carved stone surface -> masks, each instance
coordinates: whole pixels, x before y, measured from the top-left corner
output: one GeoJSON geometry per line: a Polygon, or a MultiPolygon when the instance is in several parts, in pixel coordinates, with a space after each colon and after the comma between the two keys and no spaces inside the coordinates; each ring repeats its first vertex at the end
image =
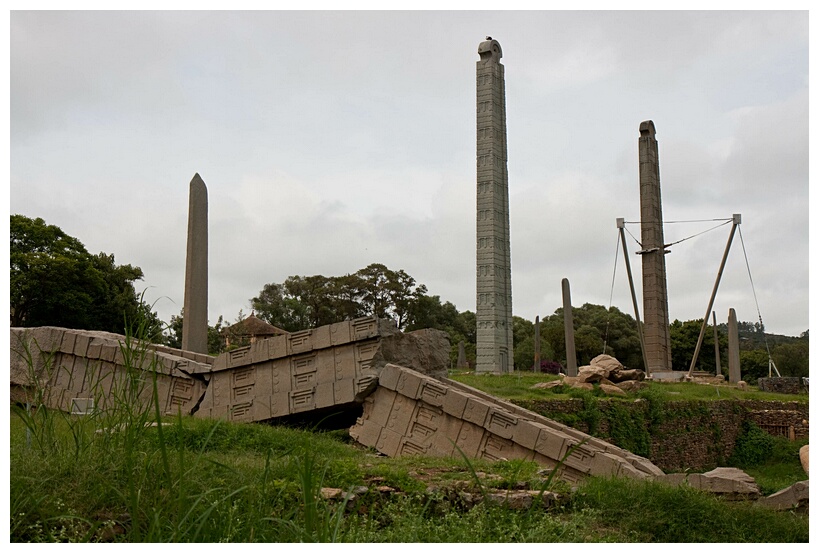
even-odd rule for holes
{"type": "Polygon", "coordinates": [[[130,382],[143,383],[129,398],[145,406],[152,400],[154,373],[162,412],[252,422],[364,402],[363,415],[349,432],[355,439],[388,455],[456,455],[492,459],[531,459],[553,470],[563,460],[559,477],[573,483],[589,475],[615,475],[648,479],[663,472],[646,459],[473,388],[444,378],[432,378],[448,360],[449,343],[439,331],[424,331],[402,335],[391,321],[364,318],[261,340],[215,357],[148,344],[131,343],[121,335],[48,327],[11,330],[11,384],[19,390],[43,389],[45,403],[50,407],[72,412],[106,409],[124,400],[130,382]],[[428,374],[389,363],[392,358],[414,363],[428,374]]]}
{"type": "Polygon", "coordinates": [[[729,467],[719,467],[711,471],[702,474],[694,473],[678,473],[662,475],[657,480],[673,485],[687,484],[695,488],[718,494],[728,499],[757,499],[760,495],[760,489],[753,478],[740,469],[729,467]]]}
{"type": "Polygon", "coordinates": [[[183,350],[206,354],[208,350],[207,338],[208,322],[208,209],[207,189],[204,182],[197,172],[190,183],[186,265],[183,318],[182,345],[183,350]]]}
{"type": "Polygon", "coordinates": [[[477,97],[477,251],[476,255],[477,273],[476,299],[477,349],[476,373],[505,373],[513,370],[511,269],[505,100],[504,67],[500,62],[502,52],[499,42],[488,39],[479,45],[478,51],[480,58],[476,65],[477,97]]]}
{"type": "Polygon", "coordinates": [[[639,168],[640,190],[642,259],[644,316],[644,339],[648,366],[645,370],[650,374],[656,371],[668,371],[672,370],[668,308],[668,302],[662,208],[660,182],[658,145],[653,122],[649,120],[641,123],[639,143],[639,168]]]}
{"type": "Polygon", "coordinates": [[[529,459],[554,469],[562,459],[561,478],[570,482],[577,482],[589,475],[616,475],[640,478],[648,478],[663,472],[647,460],[551,420],[449,379],[437,380],[409,369],[388,363],[379,375],[379,387],[365,400],[363,415],[350,430],[350,435],[361,443],[372,447],[389,456],[421,455],[440,456],[458,456],[462,453],[468,457],[494,460],[507,459],[529,459]]]}
{"type": "Polygon", "coordinates": [[[259,340],[249,346],[232,350],[218,356],[213,363],[210,384],[195,416],[206,418],[224,418],[234,421],[257,422],[334,406],[353,403],[370,392],[377,382],[378,369],[376,357],[382,340],[400,334],[393,322],[371,317],[353,320],[259,340]]]}
{"type": "Polygon", "coordinates": [[[206,383],[192,374],[209,372],[213,358],[179,350],[140,343],[120,335],[104,332],[75,330],[53,327],[11,328],[11,384],[19,386],[30,395],[26,400],[39,396],[34,390],[42,391],[42,401],[50,408],[73,412],[72,401],[93,399],[97,409],[107,409],[125,397],[135,397],[143,406],[153,399],[153,378],[156,374],[156,386],[162,412],[166,414],[190,414],[204,393],[206,383]]]}

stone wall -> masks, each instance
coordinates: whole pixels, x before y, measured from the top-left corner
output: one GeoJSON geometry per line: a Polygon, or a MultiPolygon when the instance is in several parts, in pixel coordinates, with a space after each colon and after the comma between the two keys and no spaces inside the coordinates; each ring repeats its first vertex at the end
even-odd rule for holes
{"type": "Polygon", "coordinates": [[[670,401],[654,407],[647,401],[626,402],[615,400],[592,398],[563,400],[515,401],[516,404],[598,437],[646,457],[665,471],[701,470],[715,467],[725,462],[732,454],[744,420],[750,421],[773,435],[797,439],[807,438],[809,416],[808,403],[748,400],[697,401],[670,401]]]}
{"type": "Polygon", "coordinates": [[[794,394],[807,393],[807,387],[803,382],[802,377],[773,377],[769,378],[758,378],[758,385],[761,391],[777,393],[794,394]]]}

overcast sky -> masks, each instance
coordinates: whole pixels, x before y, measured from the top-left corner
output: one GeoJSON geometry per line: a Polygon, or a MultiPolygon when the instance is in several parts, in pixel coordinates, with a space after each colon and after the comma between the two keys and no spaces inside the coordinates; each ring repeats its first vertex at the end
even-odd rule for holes
{"type": "MultiPolygon", "coordinates": [[[[743,216],[713,309],[722,323],[733,306],[740,320],[758,320],[745,254],[767,331],[794,336],[809,328],[808,81],[808,12],[142,12],[11,12],[10,22],[10,213],[42,218],[81,240],[90,252],[114,253],[117,262],[141,266],[146,278],[136,284],[166,322],[183,307],[189,181],[198,171],[209,189],[209,319],[234,321],[267,282],[283,282],[289,275],[344,275],[376,262],[405,271],[460,310],[475,310],[476,176],[475,68],[478,44],[489,34],[501,43],[506,76],[513,314],[532,320],[561,306],[561,278],[570,279],[573,305],[610,303],[633,315],[622,253],[616,256],[617,217],[639,222],[638,138],[640,122],[651,118],[657,130],[666,243],[709,229],[738,212],[743,216]],[[706,223],[669,223],[705,219],[706,223]]],[[[667,259],[670,320],[703,318],[731,227],[727,225],[671,247],[667,259]]],[[[639,247],[629,236],[628,251],[641,295],[639,247]]],[[[639,239],[639,225],[627,227],[639,239]]]]}

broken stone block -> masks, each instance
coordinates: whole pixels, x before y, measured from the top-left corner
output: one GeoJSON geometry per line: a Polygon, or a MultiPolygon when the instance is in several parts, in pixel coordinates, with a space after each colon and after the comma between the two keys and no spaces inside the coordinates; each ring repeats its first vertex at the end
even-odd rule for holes
{"type": "Polygon", "coordinates": [[[778,510],[807,509],[809,501],[809,481],[805,480],[794,484],[769,496],[760,498],[757,503],[778,510]]]}
{"type": "Polygon", "coordinates": [[[578,382],[583,383],[592,383],[597,382],[603,379],[607,379],[610,373],[609,369],[603,367],[591,366],[584,366],[579,368],[578,373],[578,382]]]}
{"type": "Polygon", "coordinates": [[[597,356],[590,361],[591,366],[599,367],[608,370],[609,372],[623,370],[623,365],[615,358],[606,354],[602,354],[597,356]]]}
{"type": "Polygon", "coordinates": [[[626,392],[617,386],[612,384],[601,383],[599,386],[602,391],[608,395],[625,396],[627,395],[626,392]]]}
{"type": "Polygon", "coordinates": [[[376,365],[383,366],[388,362],[405,367],[412,368],[418,372],[435,377],[446,376],[449,365],[450,344],[447,333],[439,330],[431,329],[424,329],[402,334],[398,333],[382,338],[374,361],[376,365]]]}
{"type": "Polygon", "coordinates": [[[611,371],[608,378],[615,384],[627,381],[643,381],[645,378],[645,372],[638,369],[619,369],[617,370],[611,371]]]}
{"type": "Polygon", "coordinates": [[[555,381],[543,382],[537,383],[532,386],[531,385],[531,389],[551,389],[565,385],[564,382],[560,380],[553,380],[555,381]]]}
{"type": "Polygon", "coordinates": [[[627,381],[620,382],[616,384],[617,387],[626,392],[635,392],[647,388],[648,384],[644,382],[633,380],[625,380],[627,381]]]}
{"type": "Polygon", "coordinates": [[[682,473],[663,475],[659,476],[657,480],[673,485],[679,485],[684,483],[692,487],[720,495],[728,499],[757,499],[760,494],[760,489],[753,478],[740,469],[728,467],[719,467],[711,471],[702,474],[692,473],[688,474],[682,473]]]}

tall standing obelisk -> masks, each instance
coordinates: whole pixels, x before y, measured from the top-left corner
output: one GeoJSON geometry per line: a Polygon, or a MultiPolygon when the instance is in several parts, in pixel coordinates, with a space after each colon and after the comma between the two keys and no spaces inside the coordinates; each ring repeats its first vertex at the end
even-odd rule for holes
{"type": "Polygon", "coordinates": [[[477,64],[477,277],[476,319],[477,323],[477,350],[476,373],[504,373],[513,371],[511,267],[509,223],[509,202],[507,158],[504,67],[500,62],[502,51],[499,42],[489,37],[477,47],[480,58],[477,64]]]}
{"type": "Polygon", "coordinates": [[[649,373],[672,370],[669,323],[662,207],[660,187],[658,146],[653,122],[649,120],[641,123],[639,143],[639,162],[642,256],[644,317],[644,329],[645,355],[649,373]]]}
{"type": "Polygon", "coordinates": [[[207,188],[197,172],[190,183],[187,246],[182,339],[182,350],[208,354],[207,336],[208,330],[208,214],[207,188]]]}

